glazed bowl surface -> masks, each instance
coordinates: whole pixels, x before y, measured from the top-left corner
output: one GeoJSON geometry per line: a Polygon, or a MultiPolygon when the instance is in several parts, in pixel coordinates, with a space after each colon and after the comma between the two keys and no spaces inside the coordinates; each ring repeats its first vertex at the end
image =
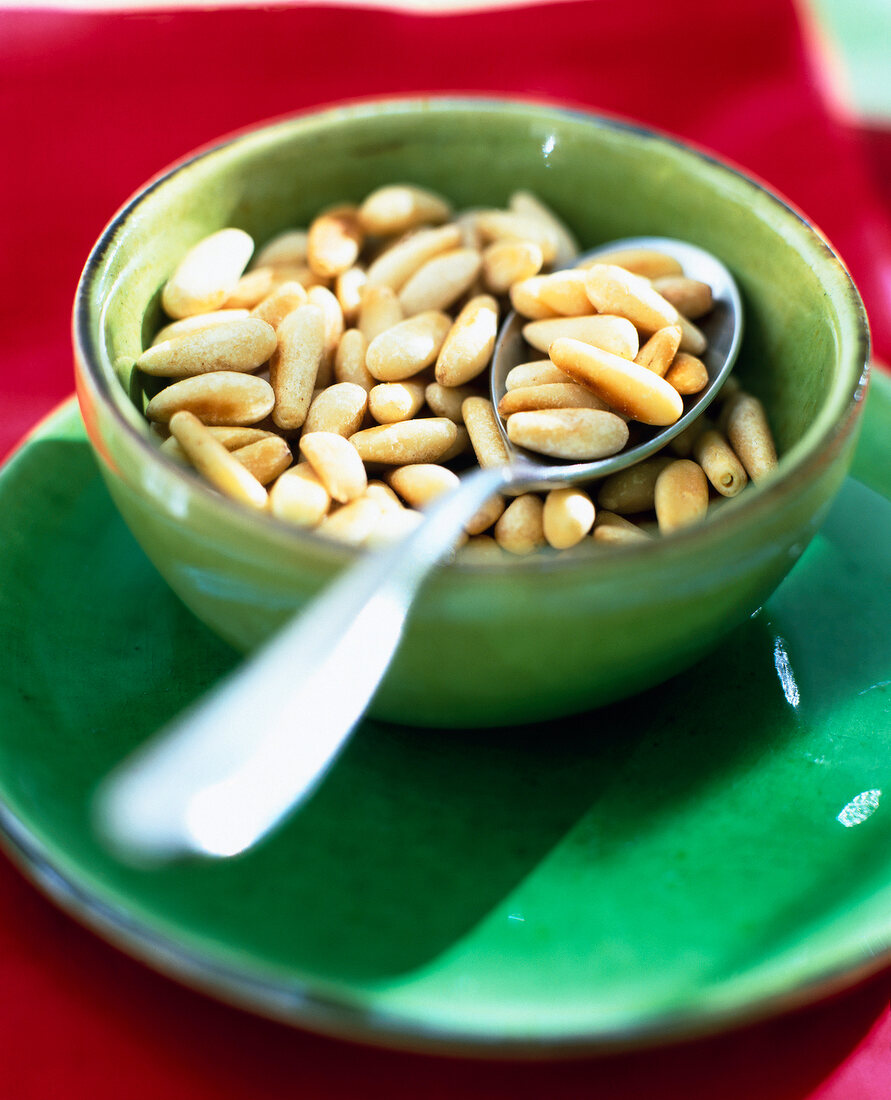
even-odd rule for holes
{"type": "Polygon", "coordinates": [[[87,430],[114,502],[150,559],[187,606],[214,631],[243,652],[258,646],[360,554],[225,499],[160,451],[145,422],[143,381],[132,365],[162,322],[159,291],[183,254],[195,242],[224,225],[244,228],[260,245],[282,229],[306,224],[319,209],[340,201],[358,202],[377,185],[409,181],[444,193],[457,207],[503,206],[516,189],[533,191],[567,222],[583,248],[634,235],[684,238],[715,253],[735,274],[745,307],[745,335],[736,374],[767,408],[782,460],[774,478],[717,507],[704,523],[648,545],[607,549],[590,541],[559,557],[542,554],[496,566],[455,562],[440,568],[419,595],[397,656],[374,700],[371,715],[420,726],[481,726],[529,722],[589,709],[640,692],[690,667],[764,602],[792,567],[825,516],[851,461],[864,394],[869,340],[863,305],[845,267],[819,232],[788,204],[742,172],[675,140],[618,120],[529,103],[452,98],[363,102],[261,125],[189,156],[148,183],[110,222],[87,262],[75,302],[74,331],[77,390],[87,430]]]}

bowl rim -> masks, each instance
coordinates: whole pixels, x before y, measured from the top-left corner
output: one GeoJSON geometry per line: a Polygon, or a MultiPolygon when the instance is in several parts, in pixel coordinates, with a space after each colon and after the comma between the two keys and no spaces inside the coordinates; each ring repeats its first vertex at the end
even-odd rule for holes
{"type": "Polygon", "coordinates": [[[815,262],[837,282],[838,298],[833,297],[841,367],[816,420],[781,459],[781,473],[750,492],[724,502],[718,524],[707,521],[673,533],[669,540],[655,539],[616,548],[587,540],[560,555],[541,553],[495,563],[459,559],[444,563],[439,572],[492,576],[589,569],[593,559],[611,572],[637,568],[642,556],[660,553],[660,561],[677,561],[711,545],[717,531],[730,540],[743,529],[765,517],[784,499],[794,499],[822,463],[854,429],[866,394],[870,365],[870,332],[865,307],[846,265],[822,231],[793,203],[755,175],[714,152],[679,136],[614,114],[532,98],[477,95],[430,95],[360,99],[292,112],[241,127],[197,147],[155,174],[129,197],[108,222],[90,252],[78,282],[72,312],[72,334],[79,401],[84,412],[83,382],[143,459],[155,469],[162,483],[198,496],[204,509],[248,538],[304,550],[308,554],[335,567],[356,559],[364,550],[327,539],[229,499],[159,449],[146,420],[144,431],[124,415],[118,401],[127,402],[140,415],[118,380],[110,358],[91,336],[91,292],[129,219],[153,193],[195,163],[219,153],[262,144],[293,133],[392,114],[504,114],[538,120],[571,121],[656,142],[681,156],[693,158],[769,203],[792,235],[811,250],[815,262]]]}

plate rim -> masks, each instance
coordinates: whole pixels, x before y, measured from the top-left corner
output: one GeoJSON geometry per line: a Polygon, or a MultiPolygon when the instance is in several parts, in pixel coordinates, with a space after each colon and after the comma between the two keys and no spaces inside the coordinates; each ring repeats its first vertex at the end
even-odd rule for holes
{"type": "Polygon", "coordinates": [[[360,1010],[334,997],[318,995],[297,980],[288,985],[250,975],[169,939],[58,869],[42,844],[0,799],[0,846],[12,863],[48,900],[110,946],[188,990],[205,995],[236,1009],[326,1037],[404,1053],[520,1061],[576,1059],[654,1049],[663,1045],[704,1039],[798,1010],[848,990],[891,964],[891,943],[851,967],[843,964],[793,988],[741,1004],[682,1013],[658,1012],[641,1025],[578,1032],[557,1037],[503,1036],[424,1025],[414,1018],[383,1011],[360,1010]]]}
{"type": "MultiPolygon", "coordinates": [[[[103,896],[100,883],[78,879],[0,796],[0,846],[16,868],[52,903],[111,946],[184,987],[243,1011],[329,1037],[400,1052],[520,1061],[578,1058],[649,1049],[666,1044],[701,1039],[794,1011],[843,992],[891,965],[891,922],[884,945],[878,951],[874,943],[858,957],[843,960],[790,987],[738,1002],[648,1013],[635,1022],[552,1035],[498,1034],[485,1030],[426,1024],[417,1018],[388,1010],[351,1005],[346,999],[312,990],[312,982],[295,976],[277,979],[213,957],[213,952],[177,942],[121,906],[118,890],[103,896]]],[[[58,423],[77,421],[77,399],[71,395],[42,417],[0,465],[0,481],[18,456],[58,423]]],[[[882,390],[885,401],[891,399],[891,375],[875,369],[870,386],[882,390]]]]}

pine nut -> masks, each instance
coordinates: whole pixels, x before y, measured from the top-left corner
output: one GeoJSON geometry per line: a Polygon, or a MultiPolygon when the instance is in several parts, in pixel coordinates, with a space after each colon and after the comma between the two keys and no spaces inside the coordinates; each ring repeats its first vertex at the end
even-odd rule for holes
{"type": "Polygon", "coordinates": [[[187,411],[178,411],[171,417],[170,424],[171,432],[195,468],[212,484],[222,492],[233,499],[256,508],[263,508],[268,500],[266,491],[256,478],[219,442],[212,435],[195,415],[187,411]]]}
{"type": "Polygon", "coordinates": [[[543,264],[543,255],[539,245],[531,241],[516,241],[509,240],[496,242],[486,247],[482,253],[482,275],[485,286],[494,294],[503,294],[509,291],[514,283],[530,278],[539,272],[543,264]]]}
{"type": "Polygon", "coordinates": [[[379,286],[366,283],[361,296],[357,320],[357,325],[368,343],[403,320],[404,314],[396,293],[391,287],[384,285],[379,286]]]}
{"type": "Polygon", "coordinates": [[[701,392],[708,383],[709,378],[707,369],[700,358],[679,350],[665,375],[665,379],[680,395],[691,395],[701,392]]]}
{"type": "Polygon", "coordinates": [[[573,269],[572,270],[560,271],[544,276],[540,284],[539,295],[543,302],[561,316],[583,316],[592,314],[592,306],[586,291],[587,273],[581,270],[573,269]]]}
{"type": "Polygon", "coordinates": [[[310,465],[304,462],[290,468],[280,475],[269,492],[269,508],[274,516],[301,527],[315,527],[327,512],[331,501],[330,495],[310,465]]]}
{"type": "Polygon", "coordinates": [[[460,231],[459,246],[474,248],[482,252],[485,247],[485,242],[477,227],[477,217],[480,212],[480,208],[471,208],[457,213],[452,222],[460,231]]]}
{"type": "Polygon", "coordinates": [[[422,265],[435,256],[461,245],[461,232],[458,226],[447,225],[434,229],[419,229],[408,237],[398,242],[378,257],[368,268],[368,286],[386,285],[398,292],[408,280],[422,265]]]}
{"type": "Polygon", "coordinates": [[[669,449],[678,457],[690,457],[693,453],[693,449],[700,434],[709,426],[704,417],[700,417],[684,429],[669,442],[669,449]]]}
{"type": "Polygon", "coordinates": [[[654,250],[644,249],[626,249],[602,253],[595,258],[576,265],[583,270],[598,264],[607,264],[623,268],[629,272],[650,279],[654,279],[664,276],[678,276],[683,274],[682,265],[675,258],[654,250]]]}
{"type": "Polygon", "coordinates": [[[471,536],[476,536],[489,529],[496,523],[507,507],[507,501],[503,495],[496,493],[485,502],[465,524],[465,531],[471,536]]]}
{"type": "Polygon", "coordinates": [[[302,426],[310,405],[317,375],[325,352],[325,317],[316,305],[308,304],[299,307],[285,317],[278,330],[278,345],[270,361],[270,382],[275,395],[273,420],[278,427],[285,429],[295,429],[302,426]]]}
{"type": "Polygon", "coordinates": [[[300,306],[306,304],[308,300],[307,291],[300,282],[289,280],[280,284],[265,298],[252,309],[252,316],[264,320],[277,331],[285,317],[300,306]]]}
{"type": "Polygon", "coordinates": [[[242,275],[232,292],[224,303],[224,309],[241,308],[252,309],[269,294],[273,291],[279,280],[274,268],[267,266],[255,268],[242,275]]]}
{"type": "Polygon", "coordinates": [[[306,230],[287,230],[271,238],[257,253],[254,259],[253,266],[257,267],[262,266],[280,267],[285,266],[301,266],[306,264],[307,258],[308,234],[306,230]]]}
{"type": "Polygon", "coordinates": [[[254,371],[269,359],[276,347],[276,334],[272,326],[257,318],[248,317],[209,327],[156,344],[147,350],[137,359],[136,366],[145,373],[155,376],[181,379],[215,371],[254,371]]]}
{"type": "Polygon", "coordinates": [[[362,298],[362,293],[367,281],[367,275],[363,268],[357,266],[353,266],[336,276],[334,291],[341,309],[345,324],[354,324],[357,320],[362,298]]]}
{"type": "Polygon", "coordinates": [[[330,432],[318,431],[302,435],[299,445],[301,452],[333,499],[340,502],[348,502],[362,495],[367,487],[367,475],[362,461],[351,443],[339,435],[330,432]]]}
{"type": "Polygon", "coordinates": [[[677,459],[664,468],[656,479],[654,502],[660,533],[669,533],[696,523],[703,519],[708,507],[708,482],[702,468],[696,463],[688,459],[677,459]]]}
{"type": "Polygon", "coordinates": [[[214,310],[223,306],[236,287],[255,247],[250,236],[241,229],[227,228],[218,231],[197,242],[184,256],[162,290],[161,303],[166,313],[173,318],[181,318],[214,310]]]}
{"type": "Polygon", "coordinates": [[[315,218],[309,228],[307,243],[307,261],[310,268],[315,274],[324,278],[333,278],[348,270],[355,262],[358,257],[363,238],[363,232],[358,219],[358,211],[353,207],[343,207],[322,214],[315,218]]]}
{"type": "Polygon", "coordinates": [[[354,546],[361,546],[367,543],[375,528],[381,521],[385,513],[379,502],[375,498],[362,497],[351,501],[323,518],[316,529],[321,534],[328,538],[354,546]]]}
{"type": "Polygon", "coordinates": [[[763,405],[757,398],[740,392],[731,402],[726,419],[727,438],[751,479],[756,483],[765,479],[775,470],[777,463],[776,450],[763,405]]]}
{"type": "Polygon", "coordinates": [[[552,457],[575,461],[590,461],[616,454],[625,446],[629,434],[627,424],[614,413],[597,409],[581,408],[558,408],[554,409],[514,413],[507,421],[507,433],[512,442],[520,446],[552,457]]]}
{"type": "Polygon", "coordinates": [[[304,433],[323,432],[333,433],[347,438],[359,430],[362,424],[368,404],[368,394],[362,386],[348,382],[342,382],[330,386],[320,391],[311,403],[303,427],[304,433]]]}
{"type": "Polygon", "coordinates": [[[488,399],[480,397],[469,397],[462,404],[462,414],[478,464],[484,468],[507,465],[510,460],[501,434],[493,405],[488,399]]]}
{"type": "Polygon", "coordinates": [[[215,438],[222,443],[228,450],[233,451],[264,439],[278,438],[274,432],[259,428],[247,426],[209,426],[208,429],[215,438]]]}
{"type": "Polygon", "coordinates": [[[600,483],[598,493],[598,505],[609,512],[621,514],[634,514],[651,510],[654,506],[655,494],[655,484],[659,473],[671,463],[671,458],[659,456],[644,461],[607,477],[600,483]]]}
{"type": "Polygon", "coordinates": [[[457,426],[447,418],[417,418],[405,422],[377,426],[358,432],[349,439],[364,462],[377,462],[387,465],[401,466],[416,463],[438,462],[457,437],[457,426]]]}
{"type": "Polygon", "coordinates": [[[248,309],[233,309],[225,308],[207,313],[193,315],[170,323],[161,328],[153,338],[151,346],[155,346],[173,339],[219,325],[246,318],[250,315],[248,309]]]}
{"type": "Polygon", "coordinates": [[[713,307],[712,289],[707,283],[680,275],[667,275],[653,279],[653,287],[683,315],[689,319],[694,320],[708,313],[713,307]]]}
{"type": "Polygon", "coordinates": [[[374,479],[368,482],[368,485],[363,495],[377,499],[385,510],[395,510],[400,511],[404,510],[404,505],[395,492],[386,482],[374,479]]]}
{"type": "Polygon", "coordinates": [[[636,327],[645,332],[652,333],[663,327],[680,323],[679,312],[655,290],[647,280],[615,265],[600,262],[587,269],[586,290],[591,302],[600,313],[618,314],[629,319],[636,327]]]}
{"type": "Polygon", "coordinates": [[[673,424],[683,413],[683,402],[676,390],[652,372],[626,359],[577,340],[560,338],[551,345],[550,356],[554,363],[569,376],[592,390],[612,408],[645,424],[661,426],[673,424]]]}
{"type": "Polygon", "coordinates": [[[417,528],[424,518],[421,513],[409,508],[400,508],[393,509],[384,509],[365,541],[364,545],[370,548],[386,546],[400,541],[417,528]]]}
{"type": "Polygon", "coordinates": [[[537,244],[541,250],[544,264],[551,264],[555,259],[560,243],[557,232],[540,217],[500,210],[486,210],[479,213],[476,220],[477,227],[485,240],[492,241],[508,240],[513,241],[531,241],[537,244]]]}
{"type": "Polygon", "coordinates": [[[401,381],[416,374],[434,362],[446,338],[452,323],[451,318],[444,312],[432,310],[411,317],[391,327],[370,342],[366,354],[366,366],[373,377],[379,381],[401,381]]]}
{"type": "Polygon", "coordinates": [[[536,275],[511,285],[509,295],[513,309],[523,316],[533,320],[538,320],[558,317],[558,313],[544,302],[541,296],[541,288],[546,277],[542,275],[536,275]]]}
{"type": "Polygon", "coordinates": [[[600,509],[597,513],[592,534],[594,539],[599,543],[612,544],[623,544],[646,542],[651,540],[652,536],[636,524],[613,512],[600,509]]]}
{"type": "Polygon", "coordinates": [[[277,277],[279,284],[286,282],[297,282],[307,289],[315,285],[327,285],[328,280],[316,275],[305,262],[300,264],[280,264],[272,265],[277,277]]]}
{"type": "Polygon", "coordinates": [[[456,435],[454,440],[447,450],[440,455],[438,461],[441,463],[445,463],[472,450],[469,434],[465,426],[456,424],[456,435]]]}
{"type": "MultiPolygon", "coordinates": [[[[380,424],[390,424],[408,420],[414,416],[424,404],[425,396],[425,387],[423,383],[409,380],[404,382],[386,383],[378,383],[368,394],[368,410],[373,418],[380,424]]],[[[359,430],[358,424],[352,434],[359,430]]]]}
{"type": "Polygon", "coordinates": [[[545,544],[543,524],[543,503],[540,497],[532,493],[525,493],[514,498],[507,507],[495,525],[495,539],[500,547],[512,554],[522,556],[530,554],[545,544]]]}
{"type": "Polygon", "coordinates": [[[342,335],[335,357],[334,376],[337,383],[352,383],[361,387],[367,393],[377,383],[366,367],[367,340],[363,333],[357,329],[349,329],[342,335]]]}
{"type": "Polygon", "coordinates": [[[555,366],[548,358],[517,365],[509,371],[505,381],[507,391],[533,386],[557,383],[567,383],[571,381],[568,375],[555,366]]]}
{"type": "Polygon", "coordinates": [[[403,233],[421,224],[436,224],[447,221],[451,215],[451,206],[444,198],[429,190],[413,185],[398,184],[383,186],[369,194],[360,206],[358,214],[359,220],[366,232],[382,236],[403,233]]]}
{"type": "Polygon", "coordinates": [[[421,510],[439,496],[455,489],[460,484],[457,475],[447,468],[436,464],[415,464],[396,468],[389,476],[389,485],[413,508],[421,510]]]}
{"type": "Polygon", "coordinates": [[[505,560],[505,554],[494,538],[487,535],[480,534],[470,537],[457,553],[457,560],[464,563],[475,565],[480,564],[503,564],[505,560]]]}
{"type": "Polygon", "coordinates": [[[328,386],[333,379],[333,366],[337,348],[345,327],[343,315],[339,302],[333,292],[323,286],[315,286],[310,288],[307,294],[308,302],[321,310],[324,322],[324,337],[323,352],[317,375],[316,386],[328,386]]]}
{"type": "Polygon", "coordinates": [[[148,419],[167,424],[174,413],[181,410],[191,412],[206,425],[252,425],[269,415],[275,405],[275,394],[269,383],[252,375],[223,371],[219,371],[180,380],[166,387],[149,402],[145,411],[148,419]]]}
{"type": "Polygon", "coordinates": [[[412,316],[426,311],[447,309],[471,287],[480,272],[482,260],[476,249],[460,248],[438,255],[425,262],[407,281],[398,294],[400,304],[405,315],[412,316]]]}
{"type": "Polygon", "coordinates": [[[608,410],[608,406],[588,389],[575,383],[564,382],[517,388],[506,393],[499,403],[498,412],[502,418],[506,418],[517,412],[551,409],[583,408],[608,410]]]}
{"type": "Polygon", "coordinates": [[[537,219],[544,223],[556,241],[556,253],[553,260],[553,267],[559,270],[574,263],[580,249],[574,236],[562,220],[544,202],[531,192],[522,190],[513,193],[510,197],[508,205],[510,210],[520,215],[537,219]]]}
{"type": "Polygon", "coordinates": [[[254,476],[261,485],[267,485],[290,467],[293,461],[293,456],[287,442],[280,436],[272,435],[267,438],[261,439],[230,451],[231,455],[254,476]]]}
{"type": "Polygon", "coordinates": [[[595,507],[590,497],[583,490],[576,488],[551,490],[545,497],[542,520],[544,535],[549,545],[556,549],[568,549],[580,542],[592,528],[595,518],[595,507]]]}
{"type": "Polygon", "coordinates": [[[699,434],[693,446],[693,455],[714,487],[723,497],[735,497],[745,486],[748,480],[744,467],[724,437],[715,429],[707,429],[699,434]]]}
{"type": "Polygon", "coordinates": [[[566,338],[585,343],[630,360],[637,354],[639,342],[637,331],[631,321],[615,315],[596,315],[590,316],[547,319],[530,322],[523,327],[523,336],[533,348],[547,353],[555,340],[566,338]]]}
{"type": "Polygon", "coordinates": [[[665,376],[678,351],[683,334],[680,325],[671,325],[657,330],[640,349],[634,360],[637,364],[645,367],[661,377],[665,376]]]}
{"type": "Polygon", "coordinates": [[[427,404],[435,415],[447,417],[460,426],[464,424],[462,409],[463,401],[469,396],[480,396],[480,391],[472,386],[444,386],[435,381],[425,388],[425,396],[427,404]]]}
{"type": "Polygon", "coordinates": [[[699,356],[707,349],[707,341],[705,335],[694,323],[679,313],[677,322],[680,326],[682,331],[682,337],[680,345],[680,350],[689,354],[699,356]]]}
{"type": "Polygon", "coordinates": [[[460,312],[448,333],[436,360],[435,377],[441,385],[450,387],[459,386],[477,377],[489,366],[498,330],[498,305],[495,299],[487,295],[481,295],[471,299],[460,312]]]}

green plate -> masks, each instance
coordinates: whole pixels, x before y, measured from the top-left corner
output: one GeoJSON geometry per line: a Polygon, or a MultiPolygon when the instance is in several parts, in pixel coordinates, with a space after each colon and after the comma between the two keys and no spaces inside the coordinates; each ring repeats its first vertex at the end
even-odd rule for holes
{"type": "Polygon", "coordinates": [[[4,534],[0,552],[0,820],[7,845],[29,874],[70,912],[149,964],[232,1002],[314,1029],[400,1047],[536,1056],[645,1043],[720,1028],[820,996],[888,962],[891,939],[891,636],[891,382],[874,377],[856,464],[823,530],[773,599],[695,670],[632,701],[556,723],[493,731],[442,731],[366,722],[313,799],[271,841],[239,859],[142,871],[120,866],[101,848],[90,828],[90,793],[105,771],[235,664],[237,657],[184,610],[148,563],[111,506],[71,402],[42,424],[0,473],[4,534]]]}

